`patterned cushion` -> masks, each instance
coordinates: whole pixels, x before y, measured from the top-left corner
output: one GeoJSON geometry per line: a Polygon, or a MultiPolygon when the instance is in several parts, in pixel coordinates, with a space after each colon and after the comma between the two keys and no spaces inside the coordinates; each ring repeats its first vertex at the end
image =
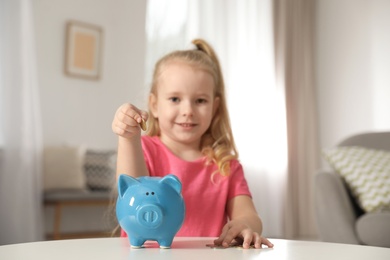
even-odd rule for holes
{"type": "Polygon", "coordinates": [[[87,150],[85,158],[84,167],[86,178],[86,183],[89,189],[96,190],[107,190],[112,188],[115,184],[115,179],[116,157],[116,152],[109,150],[87,150]]]}
{"type": "Polygon", "coordinates": [[[324,150],[323,154],[325,158],[336,171],[342,176],[352,193],[352,195],[356,197],[358,203],[363,210],[367,212],[373,212],[386,211],[390,210],[390,152],[382,150],[368,149],[363,147],[353,146],[337,147],[328,150],[324,150]]]}

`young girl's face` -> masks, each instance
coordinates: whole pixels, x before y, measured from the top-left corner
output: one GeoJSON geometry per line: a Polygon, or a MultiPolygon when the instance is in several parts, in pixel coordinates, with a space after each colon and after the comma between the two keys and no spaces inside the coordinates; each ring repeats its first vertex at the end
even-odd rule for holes
{"type": "Polygon", "coordinates": [[[200,141],[202,136],[209,127],[215,112],[218,107],[219,99],[214,96],[214,80],[211,74],[203,70],[195,68],[183,62],[176,62],[166,65],[158,80],[157,91],[157,95],[150,94],[150,105],[153,116],[158,119],[160,129],[161,139],[169,148],[176,145],[189,145],[195,149],[199,149],[200,141]]]}

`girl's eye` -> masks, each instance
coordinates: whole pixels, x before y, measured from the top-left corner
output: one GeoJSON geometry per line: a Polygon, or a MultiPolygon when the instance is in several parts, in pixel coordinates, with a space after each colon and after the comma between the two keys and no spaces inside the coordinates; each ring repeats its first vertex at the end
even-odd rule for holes
{"type": "Polygon", "coordinates": [[[170,99],[169,97],[169,100],[175,103],[179,102],[180,101],[179,98],[175,97],[171,97],[170,99]]]}
{"type": "Polygon", "coordinates": [[[205,99],[198,99],[197,98],[196,103],[201,104],[207,103],[207,100],[205,99]]]}

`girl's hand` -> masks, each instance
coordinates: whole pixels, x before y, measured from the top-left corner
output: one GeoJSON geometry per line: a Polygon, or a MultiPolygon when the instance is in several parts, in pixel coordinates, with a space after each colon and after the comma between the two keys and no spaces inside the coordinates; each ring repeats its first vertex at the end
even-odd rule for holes
{"type": "Polygon", "coordinates": [[[267,239],[263,237],[256,232],[255,232],[247,225],[241,221],[237,220],[232,220],[225,225],[219,238],[214,241],[214,244],[218,246],[229,247],[230,244],[234,243],[238,243],[242,244],[243,248],[246,249],[250,248],[251,245],[254,245],[255,248],[262,248],[262,245],[266,245],[268,248],[272,248],[273,244],[267,239]]]}
{"type": "Polygon", "coordinates": [[[113,132],[119,136],[129,139],[137,135],[140,135],[141,130],[140,129],[140,123],[142,122],[142,118],[146,122],[148,118],[148,113],[139,109],[133,105],[128,103],[125,103],[118,108],[115,114],[112,124],[112,128],[113,132]]]}

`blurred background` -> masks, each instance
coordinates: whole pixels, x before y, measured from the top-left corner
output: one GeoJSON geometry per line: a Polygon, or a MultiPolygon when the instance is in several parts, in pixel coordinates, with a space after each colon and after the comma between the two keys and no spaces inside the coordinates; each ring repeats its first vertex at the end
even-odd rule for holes
{"type": "MultiPolygon", "coordinates": [[[[277,238],[318,239],[312,204],[312,178],[316,170],[324,166],[321,160],[321,149],[333,146],[346,137],[361,132],[389,130],[390,92],[390,33],[390,0],[267,0],[261,1],[215,0],[211,1],[177,0],[119,0],[115,1],[103,0],[0,0],[0,170],[0,244],[35,241],[45,239],[48,219],[54,217],[43,209],[43,149],[54,146],[83,147],[88,150],[115,151],[117,139],[110,129],[115,110],[123,103],[128,102],[146,110],[149,87],[154,64],[162,55],[173,50],[193,48],[190,40],[200,37],[210,42],[220,59],[226,83],[229,110],[234,134],[256,207],[264,223],[264,235],[277,238]],[[66,25],[70,20],[99,27],[101,31],[99,50],[98,79],[75,77],[65,72],[67,41],[66,25]]],[[[70,212],[71,223],[79,223],[82,216],[70,212]]]]}

